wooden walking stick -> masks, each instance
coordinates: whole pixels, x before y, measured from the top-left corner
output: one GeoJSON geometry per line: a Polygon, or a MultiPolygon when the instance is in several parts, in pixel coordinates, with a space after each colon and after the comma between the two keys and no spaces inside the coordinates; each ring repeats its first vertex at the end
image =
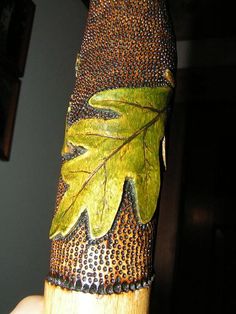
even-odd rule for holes
{"type": "Polygon", "coordinates": [[[159,159],[161,143],[164,137],[164,128],[169,100],[174,86],[175,58],[175,42],[164,0],[91,0],[86,29],[76,68],[76,83],[69,105],[66,121],[65,141],[62,151],[62,165],[55,212],[50,232],[52,243],[50,269],[45,285],[45,313],[55,314],[74,313],[148,313],[150,289],[153,278],[152,258],[155,230],[155,215],[160,189],[160,164],[159,159]]]}

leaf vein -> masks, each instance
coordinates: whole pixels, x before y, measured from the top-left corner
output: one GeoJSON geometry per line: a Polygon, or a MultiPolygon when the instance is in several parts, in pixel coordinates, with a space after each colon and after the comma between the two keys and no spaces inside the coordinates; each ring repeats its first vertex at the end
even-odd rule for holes
{"type": "Polygon", "coordinates": [[[105,99],[104,99],[100,102],[114,102],[119,103],[124,105],[128,105],[139,108],[139,109],[144,110],[149,110],[153,112],[159,112],[160,114],[161,110],[153,108],[154,107],[144,106],[143,106],[138,103],[133,102],[129,102],[122,100],[105,99]]]}
{"type": "Polygon", "coordinates": [[[119,146],[115,149],[114,149],[112,153],[104,159],[102,163],[100,163],[94,171],[90,173],[90,174],[86,180],[84,182],[81,188],[75,196],[73,201],[69,207],[65,210],[63,216],[67,213],[69,209],[73,206],[76,200],[80,194],[84,189],[93,177],[94,175],[98,173],[98,172],[106,163],[109,159],[110,159],[117,153],[126,145],[129,143],[139,135],[150,127],[159,120],[160,116],[167,110],[167,107],[165,107],[160,111],[159,111],[157,115],[145,125],[139,129],[135,132],[129,137],[119,146]]]}
{"type": "Polygon", "coordinates": [[[95,136],[99,137],[112,139],[119,140],[124,140],[128,138],[126,137],[119,137],[107,135],[103,135],[98,133],[77,133],[78,136],[95,136]]]}

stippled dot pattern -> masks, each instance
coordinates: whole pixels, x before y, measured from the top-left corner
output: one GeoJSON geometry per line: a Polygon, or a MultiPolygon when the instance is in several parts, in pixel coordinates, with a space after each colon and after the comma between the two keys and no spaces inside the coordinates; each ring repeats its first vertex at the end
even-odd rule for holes
{"type": "MultiPolygon", "coordinates": [[[[69,104],[67,116],[67,127],[81,119],[96,117],[106,119],[114,119],[114,113],[93,108],[88,103],[90,97],[96,93],[103,90],[125,87],[131,88],[142,87],[173,86],[166,74],[169,70],[174,76],[176,67],[176,53],[175,40],[167,10],[165,0],[91,0],[87,23],[77,65],[75,86],[69,104]]],[[[76,228],[65,239],[54,239],[52,243],[50,269],[47,280],[52,284],[73,290],[101,294],[119,293],[142,288],[150,284],[153,278],[152,259],[155,225],[154,220],[146,224],[141,224],[135,210],[135,200],[126,183],[124,193],[119,210],[111,230],[102,238],[95,240],[90,239],[88,224],[88,219],[86,211],[81,217],[76,228]]],[[[72,147],[71,152],[62,156],[62,163],[74,158],[84,152],[82,147],[72,147]]],[[[56,205],[56,210],[67,188],[62,178],[60,178],[56,205]]]]}
{"type": "Polygon", "coordinates": [[[90,8],[83,41],[80,53],[80,62],[75,87],[71,97],[69,111],[67,117],[67,123],[70,125],[83,117],[88,117],[96,116],[105,118],[112,118],[108,112],[103,112],[94,109],[88,105],[88,99],[94,94],[99,91],[112,88],[127,87],[141,87],[145,86],[152,87],[169,85],[169,83],[165,78],[164,74],[167,68],[174,73],[176,64],[176,50],[174,37],[169,17],[166,6],[166,1],[162,0],[92,0],[90,3],[90,8]]]}
{"type": "Polygon", "coordinates": [[[65,239],[53,240],[51,253],[50,270],[48,281],[54,284],[77,291],[90,292],[101,294],[117,293],[141,288],[147,286],[151,282],[153,274],[152,263],[152,256],[155,227],[154,220],[146,224],[139,223],[134,209],[132,203],[132,197],[131,193],[127,193],[119,210],[115,221],[111,231],[105,236],[97,240],[93,240],[89,238],[87,214],[84,214],[78,227],[65,239]]]}

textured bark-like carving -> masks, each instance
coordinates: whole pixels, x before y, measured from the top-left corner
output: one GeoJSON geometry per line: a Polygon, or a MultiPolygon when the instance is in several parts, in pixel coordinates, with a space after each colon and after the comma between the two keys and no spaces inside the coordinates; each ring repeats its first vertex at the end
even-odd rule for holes
{"type": "Polygon", "coordinates": [[[164,127],[169,99],[174,86],[175,60],[175,43],[164,0],[110,0],[91,1],[87,24],[83,42],[76,64],[76,83],[70,102],[67,115],[65,141],[62,153],[62,171],[59,184],[55,214],[51,228],[52,248],[48,282],[70,290],[101,294],[121,293],[147,287],[153,279],[152,258],[155,224],[154,216],[160,189],[160,168],[159,163],[160,143],[164,136],[164,127]]]}

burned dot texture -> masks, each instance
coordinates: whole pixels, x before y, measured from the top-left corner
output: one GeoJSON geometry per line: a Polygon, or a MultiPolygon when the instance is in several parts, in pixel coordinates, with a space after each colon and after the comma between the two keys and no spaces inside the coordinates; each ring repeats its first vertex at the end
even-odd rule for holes
{"type": "Polygon", "coordinates": [[[63,239],[53,240],[52,244],[50,264],[50,270],[48,280],[51,283],[72,290],[101,294],[106,294],[126,292],[130,290],[139,289],[150,284],[153,275],[152,262],[153,243],[154,233],[154,221],[144,224],[139,223],[131,202],[127,194],[120,208],[112,229],[107,235],[100,239],[92,241],[89,237],[87,216],[83,216],[77,228],[67,238],[63,239]]]}
{"type": "Polygon", "coordinates": [[[70,102],[70,107],[67,117],[67,123],[70,125],[80,119],[95,116],[109,119],[112,118],[112,114],[107,112],[101,112],[90,107],[87,102],[90,97],[99,91],[112,88],[127,87],[148,87],[165,86],[169,84],[165,77],[165,72],[167,69],[174,73],[176,64],[176,53],[175,42],[170,21],[167,12],[165,1],[161,0],[157,1],[150,0],[128,1],[121,0],[105,1],[99,1],[91,0],[89,13],[83,41],[80,53],[80,64],[75,86],[70,102]]]}
{"type": "MultiPolygon", "coordinates": [[[[87,119],[94,117],[105,119],[111,119],[116,118],[114,112],[92,108],[88,103],[89,98],[101,91],[109,89],[120,88],[154,87],[172,85],[166,77],[167,70],[174,74],[176,69],[176,53],[175,40],[164,0],[129,0],[91,0],[89,13],[83,41],[80,53],[75,85],[70,101],[67,117],[67,127],[81,119],[87,119]]],[[[67,289],[94,294],[108,294],[126,292],[145,287],[151,283],[153,277],[152,260],[152,255],[154,239],[154,220],[146,224],[141,224],[136,214],[134,203],[125,185],[121,205],[112,228],[103,238],[91,241],[86,213],[80,217],[77,227],[65,239],[53,239],[52,244],[49,275],[47,279],[50,283],[67,289]]],[[[60,177],[56,206],[56,210],[68,187],[60,177]]],[[[62,157],[62,163],[75,157],[82,153],[81,148],[72,147],[71,151],[62,157]]],[[[114,169],[114,174],[120,169],[114,169]]]]}

